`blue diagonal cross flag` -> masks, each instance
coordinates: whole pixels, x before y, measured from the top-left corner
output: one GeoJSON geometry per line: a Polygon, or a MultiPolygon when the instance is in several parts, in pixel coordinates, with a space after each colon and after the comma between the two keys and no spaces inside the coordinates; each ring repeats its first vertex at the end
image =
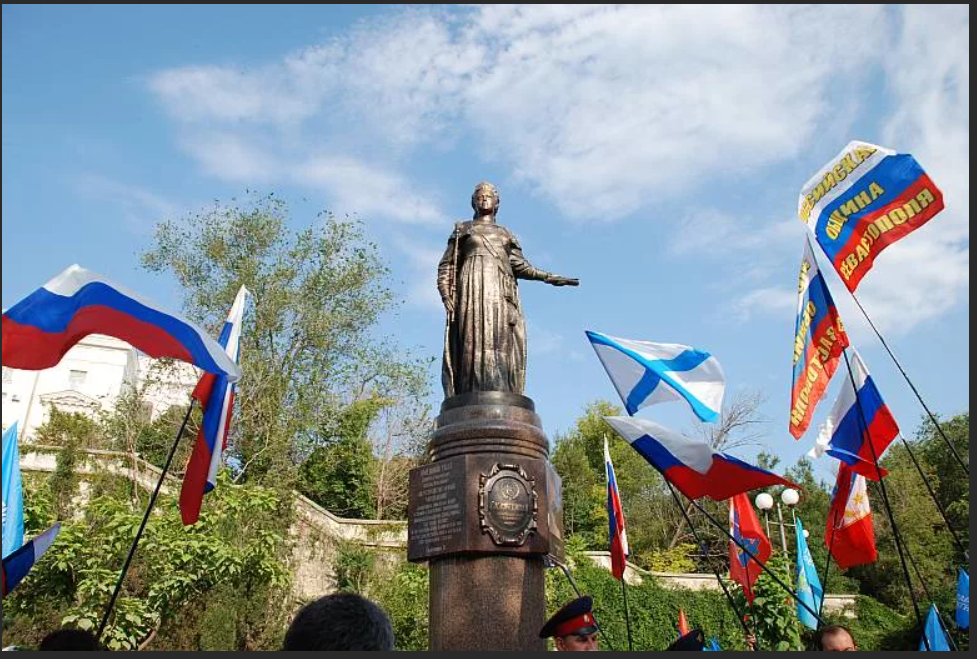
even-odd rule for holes
{"type": "Polygon", "coordinates": [[[2,446],[2,557],[5,558],[23,545],[24,529],[24,521],[23,498],[19,456],[17,424],[16,422],[3,433],[2,446]]]}
{"type": "Polygon", "coordinates": [[[963,630],[969,630],[969,576],[967,572],[961,569],[959,573],[956,603],[956,623],[957,627],[963,630]]]}
{"type": "Polygon", "coordinates": [[[633,415],[640,409],[653,404],[684,399],[702,421],[709,422],[716,420],[721,412],[725,386],[725,378],[718,361],[709,353],[683,345],[647,342],[613,337],[596,332],[586,331],[588,338],[619,394],[629,414],[633,415]]]}
{"type": "MultiPolygon", "coordinates": [[[[797,584],[796,588],[799,600],[805,602],[813,611],[820,611],[823,595],[823,589],[818,576],[816,567],[806,540],[801,520],[797,517],[796,522],[797,561],[797,584]]],[[[798,602],[797,608],[799,621],[808,628],[816,630],[819,622],[807,608],[798,602]]]]}
{"type": "Polygon", "coordinates": [[[924,628],[924,639],[921,639],[919,649],[921,651],[950,651],[948,642],[939,618],[939,613],[934,603],[930,608],[924,628]]]}

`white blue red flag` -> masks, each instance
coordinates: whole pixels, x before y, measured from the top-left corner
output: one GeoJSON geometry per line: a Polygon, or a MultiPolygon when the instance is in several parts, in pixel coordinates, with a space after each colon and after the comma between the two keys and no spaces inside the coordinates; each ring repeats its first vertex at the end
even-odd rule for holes
{"type": "Polygon", "coordinates": [[[874,259],[884,248],[920,227],[944,208],[942,193],[911,155],[898,153],[890,149],[859,141],[852,141],[833,159],[806,183],[800,194],[798,210],[800,219],[807,224],[849,290],[854,292],[862,279],[872,267],[874,259]]]}
{"type": "Polygon", "coordinates": [[[807,241],[801,264],[798,286],[798,306],[793,349],[793,361],[789,431],[798,440],[808,428],[815,408],[837,368],[839,359],[849,341],[837,310],[809,243],[807,241]]]}
{"type": "Polygon", "coordinates": [[[867,483],[865,477],[855,472],[845,463],[841,462],[826,523],[825,544],[840,567],[844,569],[857,565],[874,563],[877,559],[873,520],[868,495],[867,483]]]}
{"type": "MultiPolygon", "coordinates": [[[[208,373],[201,378],[191,395],[200,402],[204,411],[202,423],[185,474],[180,497],[181,516],[185,525],[195,524],[198,520],[204,494],[215,488],[217,475],[230,428],[234,402],[235,385],[225,377],[208,373]]],[[[245,303],[248,296],[247,288],[241,286],[217,342],[236,365],[239,359],[241,333],[245,303]]]]}
{"type": "Polygon", "coordinates": [[[15,588],[27,575],[36,563],[50,547],[54,542],[60,530],[60,523],[37,536],[2,560],[2,596],[4,597],[15,588]]]}
{"type": "Polygon", "coordinates": [[[713,451],[707,442],[691,439],[646,419],[630,417],[609,417],[604,417],[611,427],[671,483],[690,499],[698,499],[705,496],[720,501],[750,490],[780,484],[795,488],[795,484],[773,473],[754,466],[732,456],[713,451]]]}
{"type": "Polygon", "coordinates": [[[623,339],[604,335],[597,332],[586,331],[588,338],[619,394],[629,414],[634,414],[640,409],[653,404],[684,399],[700,419],[706,422],[714,421],[720,415],[725,387],[725,379],[719,363],[711,354],[683,345],[623,339]]]}
{"type": "Polygon", "coordinates": [[[203,329],[177,315],[167,312],[133,292],[79,266],[74,264],[2,314],[2,362],[4,366],[30,370],[39,370],[55,366],[69,349],[86,336],[94,333],[103,334],[123,340],[152,357],[169,357],[190,363],[209,373],[221,374],[231,381],[238,381],[241,370],[203,329]]]}
{"type": "Polygon", "coordinates": [[[730,577],[742,585],[748,601],[752,604],[754,597],[753,586],[762,569],[757,562],[766,563],[770,556],[772,549],[770,541],[764,534],[747,494],[741,492],[730,499],[730,533],[737,542],[731,541],[729,547],[730,577]]]}
{"type": "Polygon", "coordinates": [[[625,520],[614,470],[606,437],[604,443],[605,470],[607,483],[607,506],[609,522],[609,532],[612,573],[616,579],[623,580],[626,567],[626,560],[630,552],[627,539],[625,520]]]}
{"type": "Polygon", "coordinates": [[[891,413],[881,397],[872,378],[857,351],[851,349],[852,378],[848,378],[844,383],[828,420],[833,431],[825,452],[847,464],[856,472],[872,480],[879,480],[875,457],[881,459],[883,453],[899,433],[899,429],[891,413]]]}

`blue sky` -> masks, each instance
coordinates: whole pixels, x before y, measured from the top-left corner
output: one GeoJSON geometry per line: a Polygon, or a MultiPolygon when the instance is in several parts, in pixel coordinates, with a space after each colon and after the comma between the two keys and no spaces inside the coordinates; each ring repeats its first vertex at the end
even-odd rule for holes
{"type": "MultiPolygon", "coordinates": [[[[420,354],[439,355],[443,322],[433,272],[453,221],[468,218],[471,189],[485,179],[501,189],[500,221],[520,236],[526,256],[539,267],[582,279],[578,290],[523,283],[530,352],[527,387],[550,435],[567,430],[588,401],[615,396],[582,331],[588,328],[623,337],[693,345],[716,355],[726,371],[730,393],[756,389],[767,395],[765,447],[790,464],[812,445],[816,429],[796,443],[787,432],[796,279],[804,231],[794,212],[803,182],[853,138],[913,153],[944,191],[948,210],[882,255],[858,294],[934,411],[948,415],[969,409],[969,7],[475,7],[440,9],[400,7],[3,7],[2,298],[6,307],[75,261],[175,307],[180,303],[175,283],[138,270],[138,253],[149,244],[154,223],[251,190],[275,192],[291,201],[296,227],[313,221],[319,208],[362,218],[382,247],[406,304],[381,329],[420,354]]],[[[913,432],[922,411],[832,272],[828,280],[850,332],[904,431],[913,432]]],[[[675,404],[646,409],[641,414],[684,431],[698,423],[687,409],[675,404]]],[[[824,420],[840,381],[836,378],[811,427],[824,420]]]]}

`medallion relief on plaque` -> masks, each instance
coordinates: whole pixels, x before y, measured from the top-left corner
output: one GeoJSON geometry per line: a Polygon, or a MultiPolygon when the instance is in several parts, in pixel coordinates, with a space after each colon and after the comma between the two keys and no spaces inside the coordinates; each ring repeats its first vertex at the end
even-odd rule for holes
{"type": "Polygon", "coordinates": [[[483,533],[489,534],[496,545],[505,546],[521,546],[537,527],[538,511],[538,496],[536,490],[536,479],[529,477],[521,466],[514,464],[496,463],[488,474],[480,473],[478,498],[480,527],[483,533]]]}

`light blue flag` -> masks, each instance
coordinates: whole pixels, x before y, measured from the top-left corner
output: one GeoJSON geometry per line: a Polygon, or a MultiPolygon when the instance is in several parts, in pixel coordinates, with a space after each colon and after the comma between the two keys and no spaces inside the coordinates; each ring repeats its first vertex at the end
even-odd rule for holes
{"type": "Polygon", "coordinates": [[[24,519],[22,485],[19,458],[17,423],[16,422],[3,434],[2,441],[2,557],[5,558],[23,545],[24,531],[24,519]]]}
{"type": "Polygon", "coordinates": [[[710,643],[703,648],[704,651],[722,651],[722,649],[715,638],[711,638],[710,643]]]}
{"type": "Polygon", "coordinates": [[[929,651],[950,651],[949,645],[941,624],[935,603],[930,608],[924,630],[925,641],[921,639],[919,649],[921,651],[927,650],[927,641],[929,646],[929,651]]]}
{"type": "MultiPolygon", "coordinates": [[[[807,544],[801,519],[797,518],[796,523],[797,563],[797,591],[799,599],[809,606],[813,611],[819,611],[823,595],[823,590],[818,576],[816,567],[807,544]]],[[[799,602],[797,606],[799,621],[808,628],[816,630],[818,626],[818,622],[815,616],[799,602]]]]}
{"type": "Polygon", "coordinates": [[[956,618],[956,624],[958,628],[965,630],[969,630],[969,576],[967,572],[961,569],[959,573],[957,595],[956,618]]]}

